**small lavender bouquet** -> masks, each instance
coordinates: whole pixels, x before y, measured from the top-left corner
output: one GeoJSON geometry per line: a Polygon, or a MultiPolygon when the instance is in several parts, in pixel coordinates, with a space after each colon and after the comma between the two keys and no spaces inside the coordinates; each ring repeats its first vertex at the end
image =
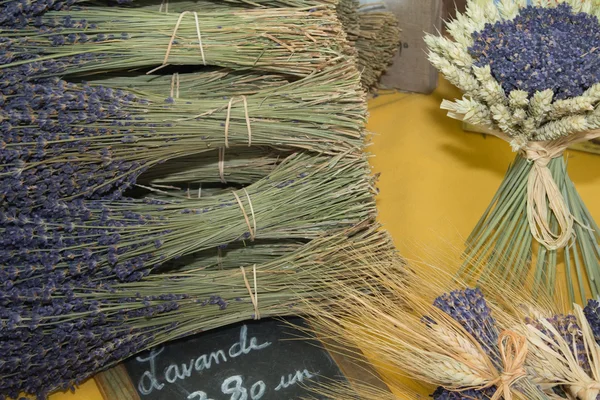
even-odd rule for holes
{"type": "Polygon", "coordinates": [[[371,290],[367,295],[362,288],[336,280],[328,283],[338,301],[333,305],[304,305],[310,314],[315,331],[332,339],[342,353],[349,343],[357,346],[383,366],[381,371],[394,395],[366,384],[351,387],[335,384],[323,386],[318,390],[334,400],[353,398],[369,400],[390,400],[422,398],[388,372],[400,371],[409,378],[437,387],[432,396],[434,400],[567,399],[596,400],[600,392],[600,303],[591,300],[584,309],[575,303],[571,311],[564,310],[549,297],[537,302],[500,282],[486,287],[485,291],[443,278],[443,273],[431,267],[420,266],[418,276],[410,272],[398,273],[400,268],[407,269],[401,260],[378,261],[377,256],[367,252],[358,257],[363,264],[362,273],[367,276],[371,290]]]}
{"type": "Polygon", "coordinates": [[[588,291],[594,296],[600,295],[600,262],[599,229],[577,192],[567,173],[563,153],[569,145],[600,137],[600,21],[600,6],[588,0],[557,1],[470,0],[466,12],[447,24],[448,31],[454,40],[431,35],[426,36],[431,61],[449,81],[464,91],[464,98],[453,101],[446,100],[441,104],[450,117],[484,127],[486,131],[508,142],[517,155],[495,197],[468,239],[463,276],[471,277],[481,272],[479,261],[484,261],[483,276],[489,276],[492,271],[501,278],[509,278],[512,284],[522,285],[535,262],[535,290],[553,293],[556,285],[557,265],[564,260],[567,289],[572,302],[578,294],[584,303],[588,291]],[[537,245],[537,255],[534,262],[533,251],[537,245]]]}

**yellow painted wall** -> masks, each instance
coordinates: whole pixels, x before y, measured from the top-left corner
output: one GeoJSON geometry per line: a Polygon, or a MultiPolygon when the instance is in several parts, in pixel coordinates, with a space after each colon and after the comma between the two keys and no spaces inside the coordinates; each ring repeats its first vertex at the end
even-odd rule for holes
{"type": "MultiPolygon", "coordinates": [[[[431,95],[401,94],[383,95],[370,101],[371,116],[368,129],[376,133],[369,151],[374,154],[372,161],[375,172],[381,172],[378,202],[380,220],[391,233],[404,257],[430,260],[433,252],[440,266],[453,271],[457,266],[456,260],[463,242],[489,203],[514,155],[507,144],[498,139],[464,132],[460,122],[448,119],[439,107],[442,99],[460,97],[459,92],[443,80],[438,90],[431,95]]],[[[596,221],[600,219],[600,156],[571,150],[569,154],[569,173],[596,221]]],[[[54,394],[50,400],[103,400],[95,384],[90,379],[73,394],[54,394]]]]}

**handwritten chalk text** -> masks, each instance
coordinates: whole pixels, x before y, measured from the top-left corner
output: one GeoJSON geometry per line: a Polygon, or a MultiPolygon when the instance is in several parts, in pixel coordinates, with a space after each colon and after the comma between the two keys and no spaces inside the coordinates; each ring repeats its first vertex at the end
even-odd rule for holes
{"type": "MultiPolygon", "coordinates": [[[[190,359],[189,363],[185,363],[178,365],[173,363],[164,369],[162,380],[157,374],[157,358],[164,351],[164,347],[152,349],[147,357],[137,357],[136,360],[142,363],[148,363],[148,368],[141,377],[138,383],[138,391],[143,395],[149,395],[155,390],[162,390],[166,384],[162,381],[172,384],[180,380],[184,380],[190,377],[194,371],[199,373],[221,363],[225,363],[242,355],[246,355],[253,351],[258,351],[268,347],[273,343],[269,342],[258,344],[257,337],[251,337],[248,341],[248,336],[247,326],[243,325],[240,331],[239,341],[230,346],[227,353],[223,350],[219,350],[190,359]]],[[[204,392],[195,392],[190,395],[192,399],[197,398],[204,400],[210,400],[204,392]]]]}
{"type": "Polygon", "coordinates": [[[298,383],[298,382],[302,382],[306,379],[310,379],[314,377],[317,373],[314,374],[309,372],[309,371],[305,369],[302,371],[298,371],[294,374],[290,374],[286,377],[282,375],[279,385],[275,389],[275,391],[280,391],[281,389],[285,389],[298,383]]]}

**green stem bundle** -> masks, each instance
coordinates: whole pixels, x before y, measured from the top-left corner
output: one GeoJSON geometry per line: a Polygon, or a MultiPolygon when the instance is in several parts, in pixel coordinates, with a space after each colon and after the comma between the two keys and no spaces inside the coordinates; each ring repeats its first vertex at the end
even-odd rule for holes
{"type": "Polygon", "coordinates": [[[241,146],[226,150],[212,151],[192,156],[174,159],[151,169],[139,177],[137,182],[144,185],[168,185],[191,184],[195,186],[205,183],[214,183],[251,184],[266,176],[275,169],[280,162],[291,153],[284,151],[277,151],[271,148],[241,146]]]}
{"type": "MultiPolygon", "coordinates": [[[[164,331],[148,348],[171,339],[256,317],[248,287],[244,279],[244,272],[238,267],[219,270],[185,271],[150,275],[139,282],[126,283],[113,285],[114,293],[95,291],[77,293],[77,297],[86,301],[103,300],[103,308],[107,309],[107,321],[123,307],[129,310],[142,309],[148,306],[141,301],[144,297],[153,296],[158,292],[179,295],[185,294],[187,298],[179,301],[179,309],[175,312],[155,316],[151,319],[141,317],[128,322],[136,327],[169,327],[176,322],[177,329],[164,331]],[[226,309],[219,304],[211,304],[208,300],[215,295],[226,302],[226,309]],[[139,302],[120,303],[119,298],[139,298],[139,302]]],[[[361,264],[352,260],[351,253],[363,251],[379,252],[381,257],[390,257],[394,250],[389,236],[383,231],[377,231],[372,227],[365,230],[355,227],[336,234],[311,241],[294,251],[265,263],[246,268],[245,273],[254,296],[254,289],[259,300],[258,307],[261,317],[288,315],[298,312],[292,308],[297,301],[311,299],[329,301],[326,281],[350,279],[356,285],[361,285],[362,275],[358,272],[361,264]],[[252,277],[256,269],[256,282],[252,277]]],[[[162,301],[158,300],[149,305],[156,307],[162,301]]]]}
{"type": "Polygon", "coordinates": [[[126,90],[142,96],[146,93],[154,93],[165,97],[196,99],[205,99],[209,98],[220,99],[232,96],[253,95],[283,86],[290,83],[283,75],[262,73],[255,71],[238,71],[226,69],[216,69],[216,70],[191,73],[177,73],[170,75],[156,75],[122,74],[105,75],[98,77],[94,76],[86,82],[93,86],[103,86],[126,90]]]}
{"type": "MultiPolygon", "coordinates": [[[[576,190],[568,175],[564,157],[553,158],[548,167],[564,198],[567,206],[575,220],[575,237],[567,247],[557,250],[549,250],[541,244],[537,246],[535,267],[532,266],[534,247],[527,214],[527,194],[528,176],[534,165],[519,155],[509,169],[500,187],[488,208],[467,240],[467,249],[465,253],[465,262],[461,270],[462,275],[471,278],[481,273],[483,279],[490,277],[500,277],[512,285],[525,285],[533,269],[534,292],[546,292],[552,295],[556,292],[557,267],[561,262],[565,265],[566,287],[570,301],[574,302],[578,294],[585,304],[588,291],[594,299],[600,295],[600,249],[597,244],[600,240],[600,230],[576,190]]],[[[548,221],[551,228],[558,234],[558,225],[553,214],[548,213],[548,221]]]]}
{"type": "Polygon", "coordinates": [[[400,45],[400,34],[401,30],[398,26],[398,21],[394,14],[389,12],[365,12],[359,13],[360,29],[359,36],[356,41],[356,45],[358,52],[358,66],[362,74],[362,81],[365,88],[370,89],[375,87],[381,76],[390,64],[400,45]]]}
{"type": "Polygon", "coordinates": [[[306,76],[319,71],[344,59],[343,54],[350,49],[343,30],[333,10],[325,6],[316,6],[310,9],[262,9],[237,11],[224,8],[217,11],[177,14],[130,8],[88,8],[80,10],[49,12],[41,17],[42,24],[56,28],[48,32],[32,27],[0,32],[0,37],[11,40],[11,50],[15,61],[0,65],[0,69],[45,60],[65,62],[63,72],[67,74],[140,68],[152,68],[167,65],[210,65],[242,69],[250,68],[299,76],[306,76]],[[85,25],[65,22],[65,17],[75,22],[85,20],[85,25]],[[37,55],[33,58],[20,59],[26,55],[37,55]]]}
{"type": "MultiPolygon", "coordinates": [[[[294,239],[309,240],[333,233],[373,219],[376,211],[373,182],[367,160],[347,157],[319,157],[298,153],[287,158],[268,176],[243,189],[205,198],[180,199],[159,204],[146,200],[84,201],[70,214],[70,222],[48,219],[40,222],[44,229],[44,234],[51,237],[60,236],[60,242],[56,244],[64,256],[54,263],[53,271],[62,271],[70,276],[88,272],[93,268],[95,275],[116,276],[123,280],[137,274],[144,267],[153,269],[169,261],[240,240],[276,240],[294,239]],[[84,261],[93,256],[96,260],[93,265],[84,261]],[[117,243],[108,242],[113,237],[117,243]]],[[[42,259],[54,253],[54,248],[39,248],[22,244],[21,249],[23,256],[37,256],[42,259]]],[[[45,275],[45,268],[36,266],[31,272],[32,277],[45,275]]],[[[14,267],[25,268],[26,261],[20,261],[14,256],[14,267]]]]}
{"type": "Polygon", "coordinates": [[[165,12],[176,13],[190,10],[203,11],[229,7],[264,8],[303,8],[312,7],[316,5],[335,5],[336,0],[237,0],[176,0],[172,1],[164,0],[144,0],[133,2],[133,7],[142,7],[165,12]]]}
{"type": "Polygon", "coordinates": [[[174,271],[178,273],[183,273],[191,271],[196,272],[208,270],[238,269],[242,266],[246,267],[271,262],[279,258],[287,255],[299,249],[307,243],[307,241],[295,239],[263,240],[259,239],[253,242],[249,241],[238,241],[227,245],[223,245],[186,256],[180,258],[164,264],[156,271],[159,273],[174,271]]]}

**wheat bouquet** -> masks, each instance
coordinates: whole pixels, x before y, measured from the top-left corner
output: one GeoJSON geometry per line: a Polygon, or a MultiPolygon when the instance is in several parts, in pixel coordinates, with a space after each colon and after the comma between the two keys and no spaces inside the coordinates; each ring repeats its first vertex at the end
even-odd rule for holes
{"type": "MultiPolygon", "coordinates": [[[[595,400],[600,392],[600,304],[594,300],[588,302],[585,309],[576,304],[568,312],[548,298],[535,302],[521,292],[512,290],[500,281],[481,290],[444,278],[445,274],[429,266],[419,266],[420,277],[408,272],[401,260],[383,260],[376,254],[363,252],[354,257],[363,261],[362,273],[370,291],[335,280],[329,283],[336,302],[325,305],[303,304],[310,313],[315,331],[331,339],[335,349],[352,357],[356,354],[347,352],[348,345],[357,347],[377,361],[383,373],[391,377],[399,372],[422,383],[437,386],[433,394],[434,400],[565,399],[595,400]]],[[[351,388],[334,383],[322,386],[320,392],[333,400],[355,398],[372,400],[421,398],[400,381],[392,379],[387,382],[395,394],[384,392],[364,383],[358,383],[351,388]]]]}
{"type": "Polygon", "coordinates": [[[579,295],[583,302],[589,292],[593,297],[600,295],[599,230],[568,176],[563,153],[569,145],[600,136],[600,39],[599,6],[588,0],[548,1],[469,1],[466,12],[447,24],[452,40],[432,35],[426,36],[431,61],[449,81],[464,91],[464,98],[453,101],[446,100],[441,104],[450,117],[485,127],[492,134],[508,142],[517,155],[495,197],[468,239],[463,276],[474,276],[481,272],[477,260],[485,259],[484,277],[492,272],[517,284],[522,284],[534,263],[534,290],[552,293],[556,285],[557,265],[564,261],[567,288],[571,301],[579,295]]]}

